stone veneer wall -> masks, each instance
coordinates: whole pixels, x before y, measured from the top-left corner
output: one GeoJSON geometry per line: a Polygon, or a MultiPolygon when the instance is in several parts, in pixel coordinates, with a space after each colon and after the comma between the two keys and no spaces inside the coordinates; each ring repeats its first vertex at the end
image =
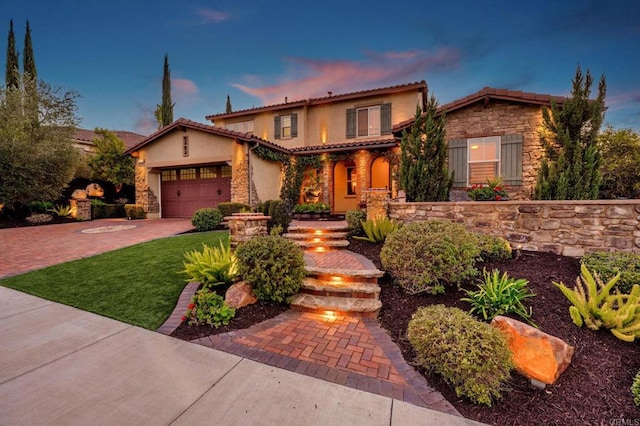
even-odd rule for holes
{"type": "Polygon", "coordinates": [[[592,201],[532,201],[480,202],[389,203],[389,217],[404,222],[433,219],[447,219],[462,223],[471,231],[501,236],[507,239],[513,247],[525,250],[548,252],[574,257],[580,257],[589,252],[604,251],[623,251],[640,253],[640,200],[596,200],[592,201]]]}
{"type": "Polygon", "coordinates": [[[136,204],[142,206],[145,212],[153,214],[155,213],[159,213],[160,207],[157,197],[150,188],[147,182],[146,175],[146,168],[142,166],[136,165],[135,170],[135,184],[136,204]]]}
{"type": "Polygon", "coordinates": [[[234,164],[233,175],[231,182],[231,201],[234,202],[249,204],[249,195],[247,190],[249,179],[249,167],[248,160],[246,157],[241,161],[239,161],[234,164]]]}
{"type": "Polygon", "coordinates": [[[523,168],[522,172],[523,182],[522,186],[506,188],[512,200],[530,199],[534,187],[542,153],[538,132],[542,122],[541,107],[509,102],[492,100],[488,106],[478,103],[446,114],[446,140],[478,137],[511,135],[518,134],[523,135],[523,168]]]}
{"type": "Polygon", "coordinates": [[[258,236],[262,236],[267,235],[267,230],[268,220],[272,218],[259,213],[235,213],[231,216],[224,217],[224,220],[228,225],[230,237],[230,246],[234,249],[240,244],[258,236]]]}
{"type": "Polygon", "coordinates": [[[388,217],[388,212],[390,197],[390,191],[385,188],[370,188],[365,191],[367,206],[366,212],[367,214],[366,220],[373,220],[380,217],[388,217]]]}

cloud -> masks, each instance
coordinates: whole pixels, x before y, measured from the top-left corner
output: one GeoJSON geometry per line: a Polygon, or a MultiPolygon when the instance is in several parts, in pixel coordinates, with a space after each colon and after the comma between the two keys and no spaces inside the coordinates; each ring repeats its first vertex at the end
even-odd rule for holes
{"type": "Polygon", "coordinates": [[[606,104],[609,111],[613,111],[620,110],[640,105],[640,87],[635,89],[622,92],[614,94],[609,94],[606,98],[606,104]]]}
{"type": "Polygon", "coordinates": [[[196,14],[202,19],[201,24],[219,23],[223,22],[229,19],[231,15],[227,12],[224,12],[216,10],[204,8],[196,8],[196,14]]]}
{"type": "Polygon", "coordinates": [[[134,132],[144,135],[150,135],[158,130],[158,124],[155,118],[154,110],[147,106],[142,105],[138,105],[136,113],[135,112],[136,117],[134,125],[134,132]]]}
{"type": "Polygon", "coordinates": [[[175,78],[171,78],[172,97],[174,101],[183,102],[189,102],[194,100],[199,95],[199,90],[197,86],[193,81],[187,79],[175,78]]]}
{"type": "Polygon", "coordinates": [[[453,69],[457,67],[461,57],[457,49],[442,47],[432,53],[419,50],[377,53],[368,51],[362,61],[346,61],[315,60],[303,58],[288,58],[291,68],[278,84],[260,86],[254,77],[246,77],[252,80],[253,87],[246,84],[231,84],[246,93],[261,99],[264,104],[283,103],[285,95],[289,100],[297,100],[312,97],[326,96],[329,91],[336,94],[353,92],[370,88],[398,84],[425,78],[425,73],[453,69]]]}

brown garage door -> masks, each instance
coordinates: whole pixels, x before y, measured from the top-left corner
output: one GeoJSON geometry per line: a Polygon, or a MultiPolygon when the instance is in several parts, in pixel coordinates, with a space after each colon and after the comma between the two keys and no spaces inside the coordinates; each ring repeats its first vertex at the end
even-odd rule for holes
{"type": "Polygon", "coordinates": [[[191,218],[196,210],[206,207],[216,207],[218,203],[231,201],[230,191],[231,183],[231,167],[226,165],[212,165],[187,168],[163,170],[161,174],[161,187],[162,217],[169,218],[191,218]]]}

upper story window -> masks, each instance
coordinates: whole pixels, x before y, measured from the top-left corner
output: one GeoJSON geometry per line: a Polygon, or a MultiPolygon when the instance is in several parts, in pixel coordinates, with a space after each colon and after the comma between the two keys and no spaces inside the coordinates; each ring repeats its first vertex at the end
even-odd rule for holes
{"type": "Polygon", "coordinates": [[[292,113],[294,114],[274,116],[274,135],[275,139],[285,139],[297,137],[297,113],[292,113]]]}
{"type": "Polygon", "coordinates": [[[249,121],[244,121],[232,123],[227,123],[225,126],[226,129],[239,132],[246,133],[253,133],[254,131],[254,124],[253,120],[247,120],[249,121]]]}
{"type": "Polygon", "coordinates": [[[348,109],[347,110],[347,116],[346,120],[347,124],[346,133],[346,138],[377,136],[391,134],[391,103],[348,109]]]}
{"type": "Polygon", "coordinates": [[[468,139],[468,182],[470,185],[477,184],[484,184],[487,180],[498,176],[500,169],[500,136],[492,136],[490,137],[472,138],[468,139]]]}

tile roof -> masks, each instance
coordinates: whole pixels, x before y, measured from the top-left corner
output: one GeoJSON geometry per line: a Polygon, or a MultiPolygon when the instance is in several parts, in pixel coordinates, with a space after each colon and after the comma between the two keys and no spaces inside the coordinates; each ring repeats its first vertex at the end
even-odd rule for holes
{"type": "Polygon", "coordinates": [[[257,137],[250,133],[239,132],[219,127],[196,122],[184,118],[180,118],[171,124],[159,130],[128,149],[127,152],[130,153],[141,148],[177,128],[185,127],[202,131],[212,134],[223,136],[246,142],[255,142],[280,152],[289,153],[287,149],[271,142],[257,137]]]}
{"type": "MultiPolygon", "coordinates": [[[[138,134],[133,132],[120,130],[112,130],[125,144],[128,149],[143,140],[146,136],[138,134]]],[[[77,128],[72,139],[78,141],[93,144],[93,139],[99,136],[92,130],[77,128]]]]}
{"type": "MultiPolygon", "coordinates": [[[[522,103],[531,105],[550,106],[552,100],[561,107],[565,99],[563,96],[557,96],[546,94],[541,94],[529,92],[515,91],[488,87],[484,87],[483,89],[477,92],[439,107],[438,112],[444,111],[449,113],[475,103],[481,101],[486,103],[493,99],[507,101],[515,103],[522,103]]],[[[403,130],[411,126],[414,121],[414,117],[393,126],[392,131],[395,133],[403,130]]]]}
{"type": "Polygon", "coordinates": [[[308,105],[317,105],[329,103],[368,96],[373,96],[415,90],[419,90],[426,93],[427,87],[426,82],[423,80],[419,82],[409,83],[386,87],[353,92],[342,94],[331,95],[323,97],[312,98],[277,104],[241,110],[228,113],[222,113],[205,116],[206,120],[213,120],[216,118],[231,118],[266,111],[274,111],[293,108],[308,105]]]}
{"type": "Polygon", "coordinates": [[[379,148],[397,146],[399,142],[394,138],[390,138],[386,139],[348,142],[334,144],[316,145],[312,146],[300,147],[289,149],[294,154],[305,154],[344,151],[350,151],[365,148],[379,148]]]}

